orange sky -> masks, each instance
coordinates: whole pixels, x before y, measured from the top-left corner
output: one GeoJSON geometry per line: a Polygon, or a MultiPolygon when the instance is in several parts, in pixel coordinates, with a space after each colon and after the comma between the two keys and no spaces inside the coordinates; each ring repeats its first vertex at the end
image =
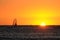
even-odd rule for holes
{"type": "Polygon", "coordinates": [[[34,24],[38,25],[42,22],[44,22],[48,25],[54,25],[52,24],[56,25],[60,25],[60,0],[0,0],[0,25],[8,25],[13,24],[13,21],[15,17],[17,19],[17,23],[20,25],[25,25],[27,24],[32,25],[36,25],[34,24]]]}

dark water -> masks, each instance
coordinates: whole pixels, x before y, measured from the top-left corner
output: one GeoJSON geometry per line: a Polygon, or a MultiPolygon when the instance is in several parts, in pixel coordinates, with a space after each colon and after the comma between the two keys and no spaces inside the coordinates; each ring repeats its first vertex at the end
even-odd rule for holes
{"type": "Polygon", "coordinates": [[[1,25],[0,28],[0,40],[41,40],[39,39],[44,40],[54,40],[52,39],[56,40],[60,39],[60,25],[47,25],[45,29],[42,28],[38,25],[20,25],[16,26],[8,25],[1,25]]]}

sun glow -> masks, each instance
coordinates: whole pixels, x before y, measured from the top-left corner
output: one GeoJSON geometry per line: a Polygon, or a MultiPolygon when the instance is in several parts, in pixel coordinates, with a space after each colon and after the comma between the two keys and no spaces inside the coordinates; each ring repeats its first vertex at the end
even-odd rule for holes
{"type": "Polygon", "coordinates": [[[39,25],[44,26],[45,26],[47,25],[43,22],[39,25]]]}
{"type": "Polygon", "coordinates": [[[40,25],[40,26],[42,29],[46,29],[46,23],[44,22],[43,21],[40,25]]]}

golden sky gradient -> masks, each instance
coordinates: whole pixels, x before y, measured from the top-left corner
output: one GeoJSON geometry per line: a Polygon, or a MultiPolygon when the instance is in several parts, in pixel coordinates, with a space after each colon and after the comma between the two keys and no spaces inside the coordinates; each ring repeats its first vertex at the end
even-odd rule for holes
{"type": "Polygon", "coordinates": [[[15,17],[17,20],[17,24],[22,25],[36,25],[34,24],[38,25],[42,22],[44,22],[48,25],[60,25],[60,0],[0,0],[0,25],[9,25],[13,24],[13,21],[15,17]]]}

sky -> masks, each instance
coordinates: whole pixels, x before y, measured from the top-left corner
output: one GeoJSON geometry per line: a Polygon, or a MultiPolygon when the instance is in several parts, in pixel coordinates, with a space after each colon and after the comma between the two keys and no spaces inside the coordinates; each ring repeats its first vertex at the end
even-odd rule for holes
{"type": "Polygon", "coordinates": [[[12,25],[13,23],[13,21],[16,17],[17,21],[17,24],[20,25],[39,25],[43,22],[47,24],[45,25],[60,25],[60,0],[0,0],[0,25],[12,25]]]}

